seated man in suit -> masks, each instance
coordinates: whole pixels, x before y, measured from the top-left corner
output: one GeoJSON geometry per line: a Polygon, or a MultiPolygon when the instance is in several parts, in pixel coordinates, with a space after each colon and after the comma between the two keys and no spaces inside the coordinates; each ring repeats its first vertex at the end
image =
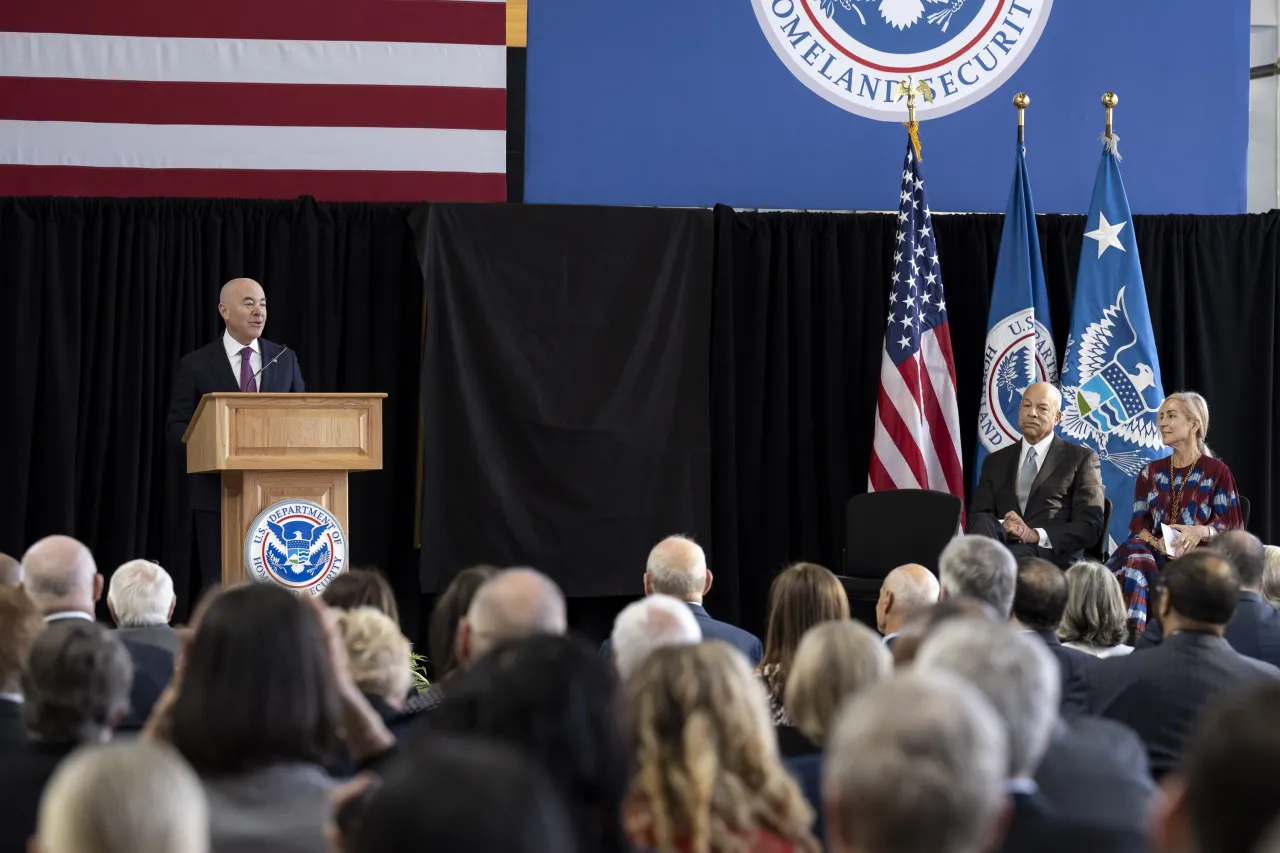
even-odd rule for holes
{"type": "Polygon", "coordinates": [[[1067,605],[1068,589],[1065,575],[1057,566],[1040,558],[1025,558],[1019,561],[1012,614],[1012,620],[1017,627],[1034,634],[1046,645],[1059,664],[1062,690],[1061,697],[1062,713],[1070,718],[1077,715],[1084,701],[1085,683],[1082,671],[1096,659],[1088,653],[1065,647],[1060,642],[1056,632],[1067,605]]]}
{"type": "MultiPolygon", "coordinates": [[[[704,597],[711,589],[713,577],[707,566],[704,550],[688,537],[673,536],[665,539],[653,548],[649,555],[643,580],[645,595],[662,594],[676,598],[686,603],[696,617],[704,639],[722,640],[741,650],[754,668],[763,657],[763,648],[759,639],[745,630],[711,618],[702,605],[704,597]]],[[[612,659],[611,640],[605,640],[600,649],[601,658],[612,659]]]]}
{"type": "Polygon", "coordinates": [[[464,617],[459,621],[455,641],[455,655],[461,666],[469,667],[491,650],[505,643],[541,635],[563,636],[567,631],[566,602],[560,587],[546,575],[528,567],[514,567],[497,572],[478,588],[464,617]]]}
{"type": "Polygon", "coordinates": [[[1200,549],[1168,562],[1161,573],[1154,600],[1166,637],[1159,646],[1124,656],[1097,660],[1085,670],[1087,712],[1113,719],[1133,729],[1145,742],[1153,775],[1158,780],[1182,761],[1197,720],[1204,707],[1221,694],[1260,680],[1280,679],[1280,668],[1240,655],[1222,637],[1235,611],[1239,582],[1234,566],[1209,549],[1200,549]]]}
{"type": "MultiPolygon", "coordinates": [[[[239,278],[229,281],[222,287],[218,308],[226,329],[219,338],[182,358],[176,369],[166,425],[166,440],[186,453],[181,441],[203,395],[214,392],[303,392],[305,388],[295,352],[261,337],[268,314],[264,289],[253,279],[239,278]]],[[[198,568],[193,564],[189,579],[179,577],[178,612],[185,615],[203,590],[221,581],[220,480],[217,474],[188,475],[190,509],[198,554],[198,568]]]]}
{"type": "Polygon", "coordinates": [[[0,756],[7,755],[9,751],[27,740],[21,717],[23,700],[20,683],[21,667],[37,637],[44,628],[44,623],[35,605],[21,589],[0,586],[0,756]]]}
{"type": "Polygon", "coordinates": [[[907,618],[914,613],[937,604],[940,592],[939,581],[929,569],[919,564],[906,564],[891,571],[883,581],[876,607],[877,628],[882,636],[885,644],[891,648],[907,618]]]}
{"type": "Polygon", "coordinates": [[[111,577],[107,597],[108,610],[118,629],[121,639],[133,643],[155,646],[175,655],[179,652],[180,640],[178,634],[169,624],[176,604],[172,579],[162,566],[149,560],[132,560],[118,567],[111,577]]]}
{"type": "Polygon", "coordinates": [[[1103,533],[1104,495],[1098,456],[1093,450],[1056,437],[1053,430],[1062,417],[1061,393],[1051,383],[1039,382],[1025,389],[1019,411],[1019,426],[1023,436],[1018,443],[991,453],[983,462],[978,484],[969,508],[967,532],[988,536],[1006,542],[1017,557],[1033,556],[1047,559],[1064,569],[1082,557],[1084,549],[1096,543],[1103,533]]]}
{"type": "MultiPolygon", "coordinates": [[[[1235,567],[1240,580],[1235,613],[1226,627],[1225,638],[1229,645],[1241,654],[1280,667],[1280,613],[1262,598],[1261,588],[1266,565],[1266,551],[1260,540],[1247,531],[1227,531],[1210,539],[1207,548],[1219,554],[1235,567]]],[[[1158,618],[1148,620],[1145,632],[1137,644],[1137,649],[1151,648],[1163,641],[1163,630],[1158,618]]]]}

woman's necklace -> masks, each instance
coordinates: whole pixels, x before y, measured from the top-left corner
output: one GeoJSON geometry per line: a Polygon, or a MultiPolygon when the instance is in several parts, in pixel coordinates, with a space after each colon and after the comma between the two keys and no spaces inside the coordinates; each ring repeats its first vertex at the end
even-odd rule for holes
{"type": "Polygon", "coordinates": [[[1180,523],[1179,511],[1182,505],[1182,495],[1191,474],[1203,455],[1199,454],[1190,466],[1188,466],[1181,482],[1175,491],[1173,488],[1174,470],[1172,454],[1169,458],[1169,470],[1171,491],[1170,508],[1170,523],[1180,523]]]}

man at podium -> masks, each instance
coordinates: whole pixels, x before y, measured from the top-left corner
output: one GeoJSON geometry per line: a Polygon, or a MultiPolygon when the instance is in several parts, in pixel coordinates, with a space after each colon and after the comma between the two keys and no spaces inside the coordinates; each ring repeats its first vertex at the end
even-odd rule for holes
{"type": "MultiPolygon", "coordinates": [[[[288,348],[261,338],[267,317],[267,305],[263,288],[253,279],[237,278],[226,283],[221,290],[218,311],[225,324],[225,331],[218,339],[182,358],[177,368],[166,424],[166,437],[171,442],[182,447],[182,437],[203,395],[215,392],[303,392],[305,387],[295,353],[288,348]]],[[[217,583],[221,579],[220,474],[188,474],[189,502],[198,558],[192,561],[186,605],[193,604],[203,590],[217,583]]]]}

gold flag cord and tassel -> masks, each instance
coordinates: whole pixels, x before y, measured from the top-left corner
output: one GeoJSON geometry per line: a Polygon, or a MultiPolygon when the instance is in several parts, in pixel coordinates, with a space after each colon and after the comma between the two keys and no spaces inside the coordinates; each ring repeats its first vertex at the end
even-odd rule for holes
{"type": "Polygon", "coordinates": [[[897,89],[898,96],[907,98],[908,116],[908,122],[902,125],[908,129],[909,138],[917,159],[921,159],[921,146],[919,136],[919,124],[916,118],[915,109],[915,100],[917,96],[923,97],[928,103],[932,103],[934,99],[934,92],[926,81],[922,80],[918,83],[914,82],[912,78],[908,76],[907,80],[899,82],[897,89]]]}
{"type": "Polygon", "coordinates": [[[1101,101],[1106,110],[1106,119],[1105,130],[1100,139],[1103,143],[1105,150],[1114,156],[1118,162],[1122,160],[1118,147],[1120,137],[1113,132],[1113,110],[1118,103],[1118,96],[1112,92],[1106,92],[1102,97],[1101,101]]]}

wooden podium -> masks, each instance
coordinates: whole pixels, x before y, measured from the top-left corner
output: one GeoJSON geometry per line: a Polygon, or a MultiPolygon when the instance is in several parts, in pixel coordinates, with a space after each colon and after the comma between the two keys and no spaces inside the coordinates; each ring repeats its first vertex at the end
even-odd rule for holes
{"type": "Polygon", "coordinates": [[[307,499],[322,505],[346,531],[348,519],[348,472],[382,469],[382,393],[350,394],[286,393],[219,393],[204,395],[184,434],[188,473],[221,472],[222,583],[226,587],[246,580],[244,560],[246,532],[261,511],[275,502],[290,499],[307,499]]]}

